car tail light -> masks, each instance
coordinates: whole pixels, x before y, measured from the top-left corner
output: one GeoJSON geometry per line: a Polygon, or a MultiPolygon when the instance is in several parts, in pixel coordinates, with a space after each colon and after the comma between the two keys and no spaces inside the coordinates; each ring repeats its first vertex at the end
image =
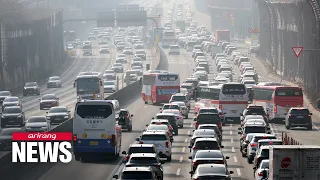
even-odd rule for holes
{"type": "Polygon", "coordinates": [[[218,126],[221,130],[222,126],[222,122],[219,122],[218,126]]]}
{"type": "Polygon", "coordinates": [[[197,147],[195,146],[193,146],[192,149],[197,149],[197,147]]]}
{"type": "Polygon", "coordinates": [[[129,118],[129,116],[126,116],[126,118],[129,118]]]}
{"type": "Polygon", "coordinates": [[[77,142],[77,135],[75,133],[73,136],[73,141],[76,142],[77,142]]]}
{"type": "Polygon", "coordinates": [[[129,161],[130,156],[128,154],[125,158],[126,161],[129,161]]]}
{"type": "Polygon", "coordinates": [[[222,105],[219,105],[219,109],[222,110],[222,105]]]}
{"type": "Polygon", "coordinates": [[[199,165],[197,163],[199,162],[195,161],[194,160],[193,165],[199,165]]]}
{"type": "Polygon", "coordinates": [[[307,115],[310,117],[311,117],[311,114],[307,115]]]}
{"type": "Polygon", "coordinates": [[[199,123],[197,121],[195,124],[195,128],[197,129],[199,125],[199,123]]]}
{"type": "Polygon", "coordinates": [[[264,118],[267,118],[267,116],[264,116],[264,118]]]}
{"type": "Polygon", "coordinates": [[[259,171],[258,176],[263,176],[263,174],[264,173],[260,172],[259,171]]]}
{"type": "Polygon", "coordinates": [[[243,140],[247,137],[246,136],[245,134],[242,134],[242,138],[243,140]]]}
{"type": "Polygon", "coordinates": [[[258,145],[254,143],[251,143],[250,146],[252,147],[256,147],[258,145]]]}
{"type": "Polygon", "coordinates": [[[169,148],[169,142],[167,140],[165,143],[166,148],[169,148]]]}
{"type": "Polygon", "coordinates": [[[160,110],[160,113],[164,112],[162,111],[164,110],[160,110]]]}
{"type": "Polygon", "coordinates": [[[112,146],[116,146],[116,138],[115,134],[112,134],[112,138],[111,142],[112,146]]]}
{"type": "Polygon", "coordinates": [[[277,105],[274,105],[274,113],[277,113],[277,105]]]}
{"type": "Polygon", "coordinates": [[[159,168],[161,167],[161,164],[158,164],[156,165],[153,166],[159,168]]]}
{"type": "Polygon", "coordinates": [[[141,141],[139,141],[139,144],[143,144],[143,142],[141,141]]]}
{"type": "Polygon", "coordinates": [[[289,117],[293,115],[289,114],[288,114],[289,117]]]}
{"type": "Polygon", "coordinates": [[[169,130],[173,130],[172,126],[171,125],[167,126],[169,127],[169,130]]]}

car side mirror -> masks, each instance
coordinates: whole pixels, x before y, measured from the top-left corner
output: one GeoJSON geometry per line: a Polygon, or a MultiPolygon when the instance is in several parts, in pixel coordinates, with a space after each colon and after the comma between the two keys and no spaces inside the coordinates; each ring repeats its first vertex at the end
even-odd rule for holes
{"type": "Polygon", "coordinates": [[[140,141],[140,138],[137,138],[134,140],[139,141],[140,141]]]}
{"type": "Polygon", "coordinates": [[[222,145],[220,145],[220,148],[224,148],[224,146],[222,145]]]}
{"type": "Polygon", "coordinates": [[[241,135],[243,133],[239,131],[238,134],[241,135]]]}
{"type": "Polygon", "coordinates": [[[74,81],[73,86],[75,89],[75,83],[74,81]]]}
{"type": "Polygon", "coordinates": [[[189,156],[188,159],[192,159],[192,156],[189,156]]]}
{"type": "Polygon", "coordinates": [[[224,157],[227,159],[230,159],[230,157],[228,156],[224,157]]]}
{"type": "Polygon", "coordinates": [[[242,130],[241,126],[240,128],[239,126],[238,130],[242,130]]]}
{"type": "Polygon", "coordinates": [[[67,111],[70,113],[72,111],[67,111]]]}
{"type": "Polygon", "coordinates": [[[146,127],[150,125],[148,124],[145,125],[146,127]]]}
{"type": "Polygon", "coordinates": [[[193,121],[197,121],[196,117],[195,119],[194,117],[193,121]]]}
{"type": "Polygon", "coordinates": [[[234,174],[234,171],[229,171],[230,174],[234,174]]]}
{"type": "Polygon", "coordinates": [[[250,143],[249,140],[245,140],[245,143],[250,143]]]}
{"type": "Polygon", "coordinates": [[[270,130],[270,127],[268,127],[265,129],[270,130]]]}
{"type": "Polygon", "coordinates": [[[153,116],[152,119],[155,119],[153,116]]]}
{"type": "Polygon", "coordinates": [[[159,110],[162,110],[162,108],[159,108],[159,110]]]}
{"type": "Polygon", "coordinates": [[[135,116],[131,114],[131,117],[135,116]]]}
{"type": "Polygon", "coordinates": [[[189,171],[189,174],[193,174],[193,171],[189,171]]]}
{"type": "Polygon", "coordinates": [[[192,146],[188,146],[188,148],[192,148],[192,146]]]}
{"type": "Polygon", "coordinates": [[[41,98],[38,99],[41,100],[41,98]]]}
{"type": "Polygon", "coordinates": [[[310,115],[313,115],[311,112],[310,115]]]}
{"type": "Polygon", "coordinates": [[[118,179],[120,177],[118,175],[114,175],[113,177],[114,179],[118,179]]]}

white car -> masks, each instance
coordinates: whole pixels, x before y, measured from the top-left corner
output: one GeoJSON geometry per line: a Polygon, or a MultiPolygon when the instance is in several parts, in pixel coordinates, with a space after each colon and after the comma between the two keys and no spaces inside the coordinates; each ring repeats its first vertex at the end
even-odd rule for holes
{"type": "Polygon", "coordinates": [[[265,169],[267,176],[268,179],[269,169],[269,159],[264,159],[264,161],[263,159],[257,169],[255,169],[254,176],[255,176],[255,180],[261,180],[265,179],[263,177],[263,172],[265,169]]]}
{"type": "Polygon", "coordinates": [[[31,132],[45,132],[50,130],[51,129],[50,122],[51,121],[47,120],[46,116],[30,116],[27,120],[25,124],[26,130],[26,131],[31,132]]]}
{"type": "Polygon", "coordinates": [[[180,49],[178,45],[170,45],[168,54],[170,55],[173,54],[180,55],[180,49]]]}
{"type": "Polygon", "coordinates": [[[112,93],[116,92],[117,88],[116,90],[116,82],[114,81],[104,81],[104,93],[112,93]]]}

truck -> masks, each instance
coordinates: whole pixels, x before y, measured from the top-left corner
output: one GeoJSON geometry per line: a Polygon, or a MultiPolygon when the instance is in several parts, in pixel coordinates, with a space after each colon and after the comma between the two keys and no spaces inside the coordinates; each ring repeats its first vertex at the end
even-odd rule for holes
{"type": "Polygon", "coordinates": [[[223,41],[230,42],[230,31],[228,30],[216,30],[215,33],[215,42],[218,43],[219,41],[223,41]]]}
{"type": "Polygon", "coordinates": [[[311,180],[320,180],[320,146],[310,145],[269,145],[269,180],[311,180]]]}
{"type": "Polygon", "coordinates": [[[165,30],[163,31],[162,44],[162,48],[169,48],[171,44],[172,45],[176,45],[176,36],[174,31],[170,30],[165,30]]]}

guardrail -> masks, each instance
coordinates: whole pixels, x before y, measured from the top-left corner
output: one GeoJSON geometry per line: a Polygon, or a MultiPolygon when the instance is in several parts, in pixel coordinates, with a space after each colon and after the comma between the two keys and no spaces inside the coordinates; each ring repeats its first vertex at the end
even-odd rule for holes
{"type": "MultiPolygon", "coordinates": [[[[11,156],[12,156],[10,151],[9,153],[5,155],[0,158],[0,175],[1,179],[18,180],[28,172],[34,171],[32,170],[37,168],[36,172],[44,172],[51,168],[56,163],[12,163],[11,156]]],[[[141,90],[141,84],[137,81],[114,93],[105,99],[117,99],[122,107],[123,106],[129,104],[133,102],[140,96],[141,90]]],[[[168,70],[168,64],[167,57],[163,50],[157,46],[153,48],[158,48],[159,54],[156,58],[159,58],[159,63],[156,67],[156,69],[168,70]]],[[[70,119],[59,125],[53,129],[50,130],[50,132],[72,132],[73,118],[70,119]]]]}

